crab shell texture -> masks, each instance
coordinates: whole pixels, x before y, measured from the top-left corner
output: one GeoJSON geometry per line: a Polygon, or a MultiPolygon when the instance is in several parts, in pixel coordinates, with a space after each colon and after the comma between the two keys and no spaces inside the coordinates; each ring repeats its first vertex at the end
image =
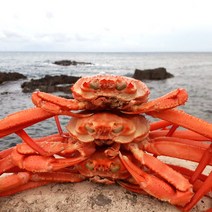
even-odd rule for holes
{"type": "Polygon", "coordinates": [[[119,115],[111,113],[105,112],[100,112],[94,114],[89,117],[75,117],[71,119],[67,126],[68,132],[75,138],[82,142],[89,142],[98,141],[103,143],[101,144],[110,144],[106,142],[126,143],[129,143],[133,141],[138,142],[142,140],[148,136],[149,132],[149,123],[145,117],[140,115],[127,115],[121,114],[119,115]]]}
{"type": "MultiPolygon", "coordinates": [[[[124,179],[126,179],[130,177],[130,175],[128,171],[121,161],[118,156],[117,156],[112,159],[106,156],[104,153],[105,149],[97,151],[91,156],[91,157],[84,161],[76,165],[77,170],[84,176],[89,177],[96,177],[98,176],[102,178],[106,178],[115,180],[115,179],[119,180],[124,179]]],[[[127,154],[127,156],[131,159],[133,159],[131,154],[127,154]]]]}
{"type": "Polygon", "coordinates": [[[127,102],[128,101],[135,100],[141,102],[141,103],[146,102],[150,92],[148,88],[145,84],[138,80],[123,76],[107,75],[98,75],[96,76],[84,77],[78,80],[71,88],[73,95],[74,98],[80,101],[97,99],[99,97],[111,98],[115,98],[121,101],[127,102]]]}

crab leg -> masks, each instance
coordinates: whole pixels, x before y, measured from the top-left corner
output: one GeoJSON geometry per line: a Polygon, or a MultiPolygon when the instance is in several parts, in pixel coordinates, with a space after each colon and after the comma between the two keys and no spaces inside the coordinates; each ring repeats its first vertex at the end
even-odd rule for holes
{"type": "Polygon", "coordinates": [[[212,186],[212,172],[211,172],[200,188],[195,194],[192,198],[190,202],[183,208],[184,211],[188,211],[191,210],[194,205],[205,195],[211,190],[212,186]]]}
{"type": "Polygon", "coordinates": [[[3,150],[0,152],[0,159],[2,159],[6,157],[11,154],[11,153],[14,149],[14,147],[11,147],[11,148],[3,150]]]}
{"type": "MultiPolygon", "coordinates": [[[[40,138],[33,139],[34,142],[47,153],[48,156],[53,155],[63,150],[68,147],[70,152],[71,147],[75,145],[71,143],[71,139],[69,142],[68,139],[70,139],[65,133],[64,136],[60,136],[59,134],[52,134],[54,135],[47,136],[40,138]]],[[[22,143],[18,144],[14,147],[4,150],[0,152],[0,158],[4,158],[8,156],[16,149],[17,149],[19,153],[24,154],[37,154],[38,152],[33,148],[26,143],[22,143]]]]}
{"type": "MultiPolygon", "coordinates": [[[[154,117],[160,118],[172,123],[177,124],[183,127],[193,131],[210,139],[212,139],[212,124],[209,123],[205,121],[195,117],[188,114],[183,111],[172,109],[173,110],[169,110],[158,113],[159,112],[154,112],[148,113],[154,117]]],[[[211,164],[210,163],[212,152],[212,143],[205,152],[201,154],[202,158],[203,159],[198,160],[199,164],[192,178],[191,177],[191,182],[194,182],[205,168],[207,164],[211,164]]]]}
{"type": "Polygon", "coordinates": [[[0,160],[0,176],[3,172],[4,173],[11,169],[15,167],[15,165],[14,165],[10,156],[10,155],[0,160]]]}
{"type": "Polygon", "coordinates": [[[88,157],[81,156],[73,158],[61,158],[48,157],[37,155],[25,156],[20,154],[16,151],[14,151],[11,156],[9,156],[5,158],[0,161],[0,174],[5,172],[17,166],[22,169],[33,172],[38,172],[55,171],[71,166],[72,166],[85,160],[88,157]]]}
{"type": "Polygon", "coordinates": [[[154,122],[153,121],[150,125],[150,130],[152,131],[160,129],[167,129],[165,128],[169,126],[172,125],[170,122],[162,120],[154,122]]]}
{"type": "MultiPolygon", "coordinates": [[[[182,167],[175,165],[169,164],[167,164],[175,170],[179,172],[184,175],[187,179],[189,179],[193,176],[194,172],[194,171],[191,170],[184,167],[182,167]]],[[[207,178],[209,176],[203,175],[205,174],[200,174],[197,180],[193,183],[192,182],[193,186],[193,190],[196,192],[200,189],[207,178]]],[[[211,188],[208,193],[209,194],[205,193],[205,195],[207,195],[208,197],[212,197],[210,195],[210,192],[212,192],[212,185],[211,188]]]]}
{"type": "MultiPolygon", "coordinates": [[[[147,194],[144,190],[140,188],[137,184],[131,183],[132,182],[128,180],[128,182],[119,180],[116,182],[126,189],[136,193],[145,194],[147,194]]],[[[168,164],[168,166],[169,166],[178,172],[179,172],[185,176],[186,178],[190,178],[193,174],[195,172],[184,167],[176,166],[177,165],[168,164]]],[[[207,176],[201,174],[198,179],[193,185],[193,189],[195,192],[200,189],[204,181],[206,180],[207,176]]],[[[211,190],[212,192],[212,187],[211,190]]]]}
{"type": "MultiPolygon", "coordinates": [[[[177,107],[177,106],[182,105],[187,101],[188,97],[188,95],[185,89],[177,89],[165,95],[154,100],[150,101],[146,103],[142,103],[141,105],[134,105],[130,107],[130,110],[132,111],[123,111],[124,113],[131,114],[146,113],[154,111],[161,111],[177,107]]],[[[126,109],[123,110],[128,110],[127,106],[126,109]]]]}
{"type": "MultiPolygon", "coordinates": [[[[51,182],[46,181],[43,181],[39,182],[28,182],[22,185],[17,185],[17,188],[15,184],[13,188],[12,186],[10,190],[3,191],[1,192],[0,190],[0,197],[3,197],[12,195],[17,193],[20,192],[31,189],[43,186],[48,184],[51,182]]],[[[0,180],[1,182],[1,177],[0,180]]],[[[11,180],[10,178],[9,180],[11,180]]]]}
{"type": "MultiPolygon", "coordinates": [[[[131,174],[141,188],[142,189],[151,195],[162,200],[170,202],[172,204],[182,206],[189,202],[193,194],[191,187],[192,185],[188,183],[185,183],[188,185],[183,188],[183,190],[180,190],[177,184],[179,184],[176,182],[182,182],[183,176],[176,172],[179,177],[180,175],[180,179],[176,178],[175,181],[175,187],[178,187],[178,190],[173,189],[173,187],[164,181],[153,175],[149,174],[148,174],[139,168],[131,162],[127,156],[123,156],[120,152],[119,154],[121,160],[125,166],[131,174]]],[[[163,168],[161,171],[164,172],[168,171],[167,166],[165,171],[163,168]]],[[[168,173],[169,177],[171,177],[171,173],[168,173]]],[[[173,173],[176,171],[170,171],[173,173]]],[[[171,180],[170,178],[169,183],[171,180]]]]}
{"type": "Polygon", "coordinates": [[[33,149],[39,153],[41,155],[48,155],[48,153],[44,150],[35,142],[34,141],[24,130],[19,130],[21,131],[17,131],[16,134],[25,142],[33,149]]]}
{"type": "Polygon", "coordinates": [[[11,175],[0,178],[0,197],[5,196],[11,195],[16,193],[22,191],[29,189],[34,188],[48,184],[52,182],[80,182],[86,179],[85,178],[85,177],[79,174],[75,173],[59,171],[60,172],[49,172],[32,174],[27,172],[20,172],[16,174],[11,175]]]}
{"type": "MultiPolygon", "coordinates": [[[[198,162],[201,160],[202,155],[204,155],[206,150],[209,146],[209,144],[205,142],[194,142],[193,140],[177,138],[173,137],[158,137],[160,138],[151,139],[150,141],[146,141],[141,144],[145,145],[143,146],[144,150],[145,150],[155,155],[160,156],[160,155],[189,160],[191,161],[198,162]]],[[[208,163],[205,165],[209,164],[212,165],[212,158],[208,158],[208,163]]]]}
{"type": "MultiPolygon", "coordinates": [[[[180,138],[188,139],[198,141],[210,141],[210,139],[206,137],[194,132],[190,130],[176,130],[171,136],[171,137],[180,138]]],[[[150,138],[155,139],[153,138],[163,137],[167,136],[170,130],[168,129],[164,129],[162,130],[158,130],[150,131],[150,135],[149,133],[150,138]]]]}
{"type": "MultiPolygon", "coordinates": [[[[161,121],[158,121],[150,123],[150,135],[153,135],[153,137],[168,136],[166,135],[170,132],[169,131],[167,127],[168,127],[173,125],[171,122],[163,120],[159,120],[161,121]],[[160,132],[159,130],[160,128],[160,132]]],[[[199,134],[199,133],[189,130],[175,130],[172,135],[172,136],[182,138],[186,138],[196,140],[211,140],[211,138],[208,138],[204,136],[199,134]]],[[[184,114],[185,116],[185,118],[197,119],[199,119],[192,116],[192,117],[188,114],[184,114]]],[[[177,124],[173,126],[179,126],[179,124],[177,124]]],[[[182,111],[181,113],[183,114],[184,112],[182,111]]],[[[203,124],[205,123],[203,120],[203,124]]],[[[151,113],[152,115],[154,114],[152,113],[151,113]]],[[[200,122],[202,121],[200,120],[199,120],[200,122]]],[[[179,114],[179,111],[178,112],[179,114]]],[[[159,114],[158,115],[159,117],[159,114]]],[[[177,117],[177,114],[176,115],[177,117]]]]}
{"type": "Polygon", "coordinates": [[[40,154],[43,155],[47,155],[47,152],[40,148],[33,139],[29,137],[23,129],[34,124],[38,122],[49,118],[53,116],[53,114],[45,111],[39,108],[30,108],[32,109],[23,110],[23,111],[12,114],[1,120],[0,121],[0,137],[3,137],[8,135],[12,133],[16,133],[19,136],[30,146],[40,154]]]}
{"type": "Polygon", "coordinates": [[[32,100],[34,104],[38,107],[43,109],[44,110],[52,113],[56,115],[65,115],[75,117],[83,117],[91,115],[89,114],[79,114],[71,112],[69,111],[72,110],[80,110],[91,109],[90,103],[88,102],[79,102],[78,100],[72,99],[67,99],[47,93],[38,91],[32,94],[32,100]]]}
{"type": "Polygon", "coordinates": [[[209,123],[203,120],[196,117],[192,116],[188,114],[183,111],[175,109],[169,109],[171,110],[167,110],[159,112],[148,112],[147,114],[152,116],[156,118],[159,118],[172,123],[180,126],[193,131],[210,139],[212,138],[212,124],[209,123]]]}
{"type": "Polygon", "coordinates": [[[47,139],[37,143],[47,152],[49,156],[48,156],[34,155],[37,154],[34,149],[33,149],[25,143],[19,144],[13,148],[11,153],[5,156],[4,158],[0,160],[0,173],[3,173],[15,167],[19,167],[21,169],[25,169],[29,171],[36,171],[40,172],[42,171],[57,170],[65,167],[74,165],[88,158],[87,157],[95,152],[95,147],[94,143],[89,143],[85,144],[80,142],[74,142],[73,144],[71,140],[65,142],[51,141],[56,137],[48,136],[49,140],[47,139]],[[66,158],[55,158],[50,156],[56,154],[66,158]],[[76,153],[80,156],[72,157],[70,156],[76,153]],[[33,162],[36,161],[36,163],[33,162]]]}
{"type": "MultiPolygon", "coordinates": [[[[27,172],[21,172],[19,173],[7,176],[1,177],[0,180],[0,196],[5,196],[4,193],[6,191],[10,191],[11,193],[12,194],[23,190],[24,189],[18,190],[15,189],[22,185],[27,184],[30,179],[30,174],[27,172]]],[[[39,182],[37,186],[39,186],[40,183],[39,182]]],[[[28,188],[32,188],[31,186],[28,188]]]]}
{"type": "Polygon", "coordinates": [[[31,108],[29,109],[23,110],[19,112],[14,113],[8,116],[1,120],[0,121],[0,138],[8,135],[30,126],[43,120],[50,118],[54,116],[54,114],[50,113],[45,111],[40,108],[31,108]]]}
{"type": "MultiPolygon", "coordinates": [[[[191,179],[190,180],[191,183],[195,182],[198,178],[199,176],[208,164],[212,165],[211,164],[210,162],[212,161],[211,157],[212,159],[211,155],[212,157],[212,142],[211,144],[208,148],[202,155],[201,160],[200,158],[199,164],[196,169],[191,179]]],[[[212,180],[211,182],[211,188],[212,186],[212,180]]]]}
{"type": "Polygon", "coordinates": [[[147,167],[155,172],[170,183],[170,184],[174,185],[177,189],[183,191],[187,190],[192,187],[191,186],[187,179],[186,179],[179,173],[175,171],[171,168],[167,166],[167,165],[156,158],[148,154],[147,154],[141,150],[139,148],[137,144],[129,144],[129,148],[135,157],[135,158],[141,162],[141,164],[147,166],[147,167]]]}

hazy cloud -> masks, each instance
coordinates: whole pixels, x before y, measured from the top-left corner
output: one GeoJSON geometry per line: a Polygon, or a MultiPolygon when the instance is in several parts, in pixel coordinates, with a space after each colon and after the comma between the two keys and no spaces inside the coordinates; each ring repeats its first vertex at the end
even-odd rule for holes
{"type": "Polygon", "coordinates": [[[50,19],[54,18],[54,16],[52,12],[48,11],[46,13],[46,18],[50,19]]]}
{"type": "Polygon", "coordinates": [[[34,0],[30,1],[26,0],[22,0],[16,1],[8,0],[1,4],[0,13],[0,51],[9,50],[41,50],[45,49],[51,51],[55,50],[74,51],[176,51],[212,51],[212,15],[211,11],[212,5],[212,1],[208,0],[162,0],[158,1],[152,0],[115,0],[101,0],[103,1],[95,0],[86,1],[80,0],[75,1],[73,0],[44,0],[34,0]]]}

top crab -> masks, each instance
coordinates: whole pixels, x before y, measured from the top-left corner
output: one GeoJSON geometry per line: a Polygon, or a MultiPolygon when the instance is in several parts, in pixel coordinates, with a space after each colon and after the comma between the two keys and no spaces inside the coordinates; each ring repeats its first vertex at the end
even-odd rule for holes
{"type": "Polygon", "coordinates": [[[159,111],[168,109],[173,108],[186,102],[188,97],[187,92],[183,89],[177,89],[153,101],[148,102],[149,90],[147,86],[142,82],[138,80],[131,78],[122,76],[106,75],[96,75],[98,76],[93,76],[81,78],[75,83],[71,89],[73,94],[74,100],[69,100],[53,96],[53,95],[41,92],[34,92],[32,96],[33,103],[37,106],[43,108],[43,109],[56,114],[60,114],[69,115],[68,111],[73,110],[95,110],[116,109],[118,110],[136,113],[144,113],[154,111],[159,111]]]}
{"type": "Polygon", "coordinates": [[[149,94],[149,90],[145,84],[140,81],[130,78],[126,77],[118,76],[101,75],[101,76],[82,78],[71,88],[73,93],[74,98],[82,101],[85,100],[91,100],[95,106],[95,104],[98,99],[104,97],[104,101],[102,104],[108,103],[112,107],[120,107],[118,103],[125,103],[134,100],[142,103],[147,101],[147,98],[149,94]]]}

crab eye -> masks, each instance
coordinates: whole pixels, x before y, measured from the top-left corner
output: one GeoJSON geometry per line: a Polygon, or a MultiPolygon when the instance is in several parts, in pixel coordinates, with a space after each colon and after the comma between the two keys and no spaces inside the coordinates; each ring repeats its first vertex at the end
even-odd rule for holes
{"type": "Polygon", "coordinates": [[[99,89],[100,85],[99,86],[99,81],[98,80],[94,80],[90,82],[90,88],[94,89],[95,90],[99,89]]]}
{"type": "Polygon", "coordinates": [[[131,82],[128,84],[128,88],[133,89],[134,87],[134,86],[131,82]]]}
{"type": "Polygon", "coordinates": [[[94,133],[95,131],[93,128],[93,124],[92,123],[88,123],[85,125],[85,129],[90,133],[94,133]]]}
{"type": "Polygon", "coordinates": [[[136,90],[137,90],[135,85],[131,82],[127,85],[126,90],[126,92],[130,94],[132,94],[136,92],[136,90]]]}
{"type": "Polygon", "coordinates": [[[124,127],[122,125],[115,123],[114,122],[114,127],[112,131],[114,133],[120,133],[122,131],[124,127]]]}
{"type": "Polygon", "coordinates": [[[85,82],[81,85],[85,88],[88,88],[89,87],[89,83],[87,82],[85,82]]]}
{"type": "Polygon", "coordinates": [[[85,165],[87,169],[92,170],[93,170],[95,165],[94,165],[93,161],[90,160],[88,161],[87,162],[85,165]]]}
{"type": "Polygon", "coordinates": [[[125,89],[127,86],[126,82],[117,82],[116,89],[120,91],[121,90],[125,89]]]}
{"type": "Polygon", "coordinates": [[[120,170],[120,166],[118,164],[112,163],[111,162],[110,167],[111,172],[115,173],[116,172],[120,170]]]}

